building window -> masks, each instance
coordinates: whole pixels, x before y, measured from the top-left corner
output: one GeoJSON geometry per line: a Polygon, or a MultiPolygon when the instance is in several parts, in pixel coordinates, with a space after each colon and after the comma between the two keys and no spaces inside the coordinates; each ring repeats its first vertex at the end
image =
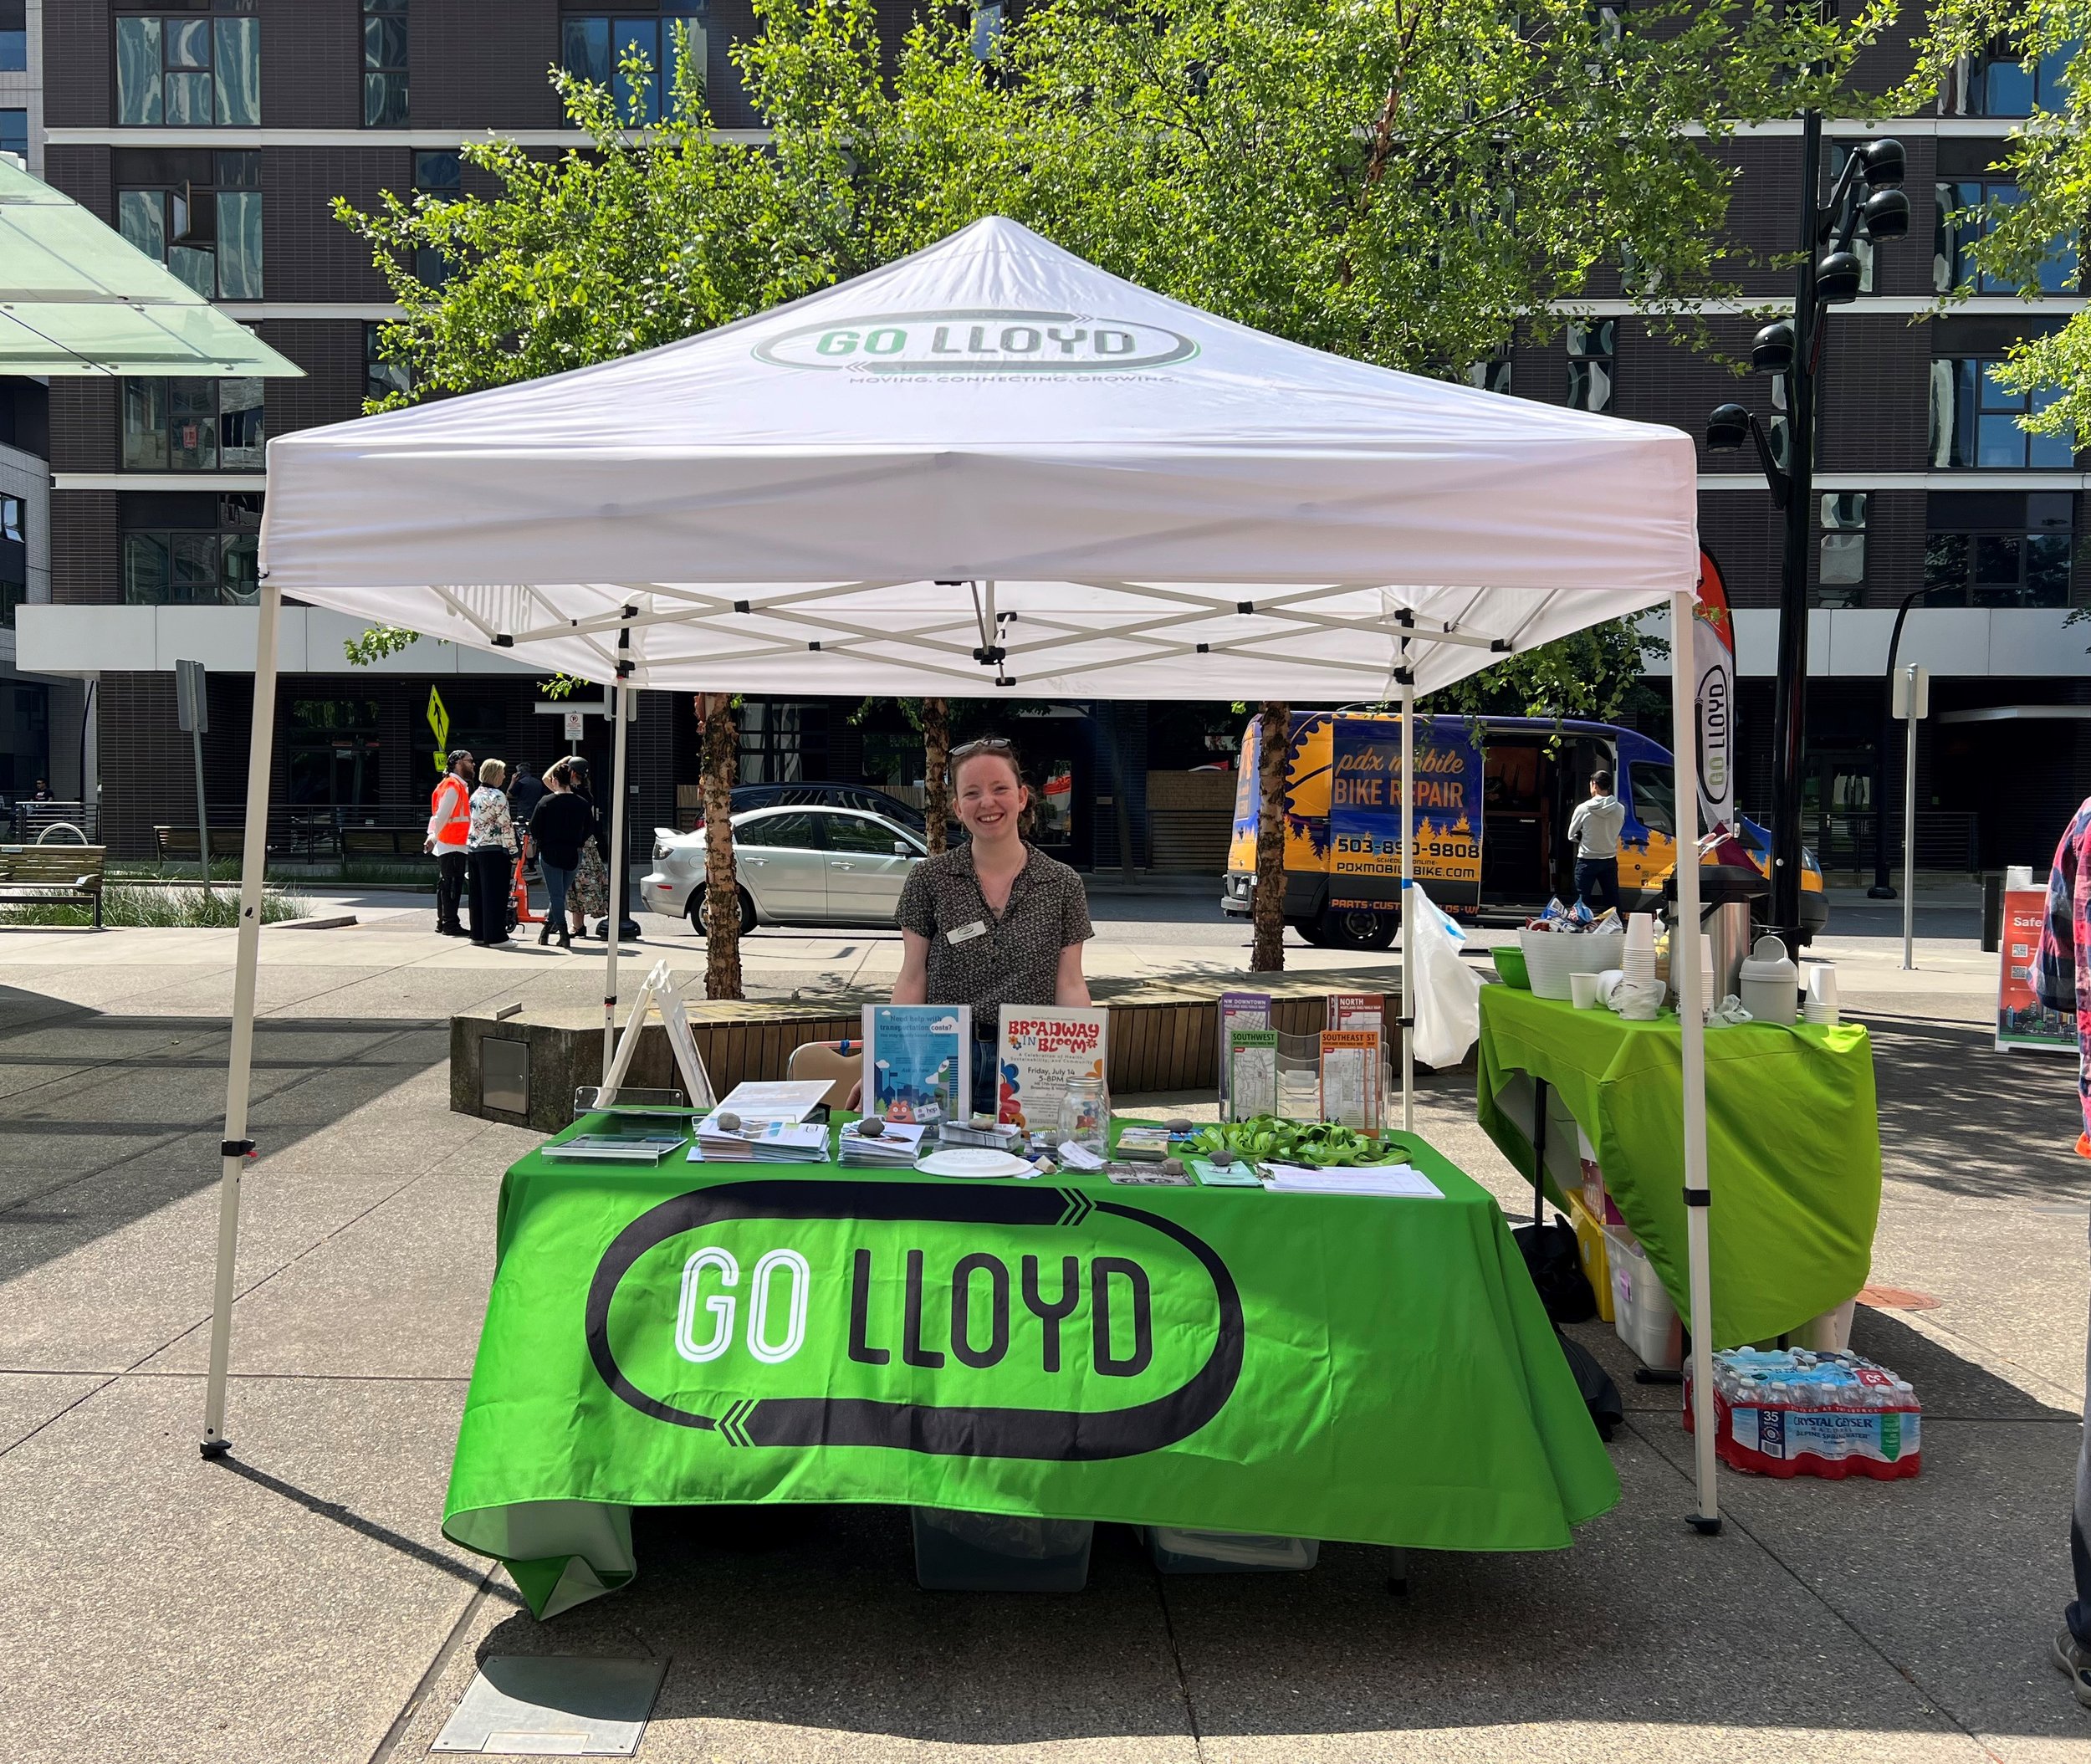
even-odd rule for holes
{"type": "Polygon", "coordinates": [[[28,54],[25,8],[18,5],[11,8],[0,5],[0,73],[28,71],[28,54]]]}
{"type": "Polygon", "coordinates": [[[144,495],[123,499],[123,557],[125,601],[130,604],[254,604],[258,589],[257,549],[263,499],[258,494],[217,495],[144,495]]]}
{"type": "Polygon", "coordinates": [[[1996,382],[1991,371],[2001,364],[1996,358],[1952,358],[1932,363],[1930,409],[1930,461],[1935,468],[2070,469],[2076,446],[2073,435],[2030,435],[2019,426],[2019,417],[2047,408],[2058,395],[2053,390],[2032,393],[2009,391],[1996,382]]]}
{"type": "Polygon", "coordinates": [[[289,708],[284,740],[287,797],[292,803],[332,806],[369,806],[379,801],[379,708],[375,701],[366,699],[292,699],[289,708]]]}
{"type": "Polygon", "coordinates": [[[117,193],[119,230],[132,246],[163,263],[205,298],[253,300],[263,297],[263,227],[258,152],[217,152],[212,156],[216,188],[185,180],[176,187],[120,189],[117,193]]]}
{"type": "Polygon", "coordinates": [[[972,13],[971,48],[974,59],[984,63],[991,59],[996,52],[1005,27],[1005,6],[998,0],[976,0],[972,13]]]}
{"type": "Polygon", "coordinates": [[[2037,493],[2022,495],[2005,493],[1935,494],[1929,499],[1925,557],[1925,605],[2002,607],[2055,607],[2068,605],[2073,535],[2073,495],[2068,493],[2037,493]]]}
{"type": "Polygon", "coordinates": [[[362,0],[365,125],[368,127],[404,127],[409,121],[409,74],[407,0],[362,0]]]}
{"type": "Polygon", "coordinates": [[[2005,118],[2031,116],[2035,110],[2058,110],[2063,103],[2062,83],[2079,45],[2071,42],[2039,56],[2028,65],[2011,46],[2000,41],[1981,54],[1964,59],[1940,91],[1940,111],[1947,115],[2005,118]]]}
{"type": "Polygon", "coordinates": [[[126,378],[122,383],[122,462],[124,469],[142,471],[260,471],[265,468],[263,381],[258,379],[188,379],[126,378]]]}
{"type": "Polygon", "coordinates": [[[1570,321],[1567,328],[1568,406],[1572,408],[1601,413],[1610,411],[1614,395],[1616,321],[1608,319],[1586,322],[1570,321]]]}
{"type": "MultiPolygon", "coordinates": [[[[1875,292],[1875,254],[1872,240],[1862,233],[1854,233],[1848,248],[1858,260],[1861,270],[1859,292],[1863,295],[1875,292]]],[[[1833,141],[1829,145],[1827,180],[1823,193],[1824,200],[1833,191],[1853,154],[1858,150],[1856,144],[1833,141]]],[[[1858,183],[1847,194],[1844,207],[1840,212],[1839,225],[1851,209],[1863,202],[1867,187],[1858,183]]]]}
{"type": "Polygon", "coordinates": [[[403,396],[412,393],[412,370],[408,364],[386,359],[382,351],[381,336],[386,325],[380,322],[366,322],[364,326],[364,351],[366,371],[366,401],[379,403],[397,394],[403,396]]]}
{"type": "Polygon", "coordinates": [[[26,163],[28,155],[28,112],[24,108],[0,108],[0,153],[12,154],[26,163]]]}
{"type": "Polygon", "coordinates": [[[687,32],[690,72],[699,95],[705,90],[708,51],[705,22],[709,0],[663,0],[659,16],[638,18],[567,13],[562,18],[562,65],[568,74],[597,85],[610,87],[621,112],[643,123],[657,122],[671,109],[679,62],[676,47],[677,26],[687,32]],[[636,49],[652,72],[643,99],[637,93],[620,64],[636,49]]]}
{"type": "MultiPolygon", "coordinates": [[[[416,194],[442,202],[461,201],[463,196],[462,156],[455,150],[416,151],[413,156],[413,187],[416,194]]],[[[421,246],[415,250],[414,273],[418,279],[431,286],[439,286],[448,279],[452,268],[442,253],[432,247],[421,246]]]]}
{"type": "Polygon", "coordinates": [[[1467,382],[1476,388],[1509,396],[1512,389],[1512,358],[1506,350],[1480,362],[1471,364],[1467,371],[1467,382]]]}
{"type": "Polygon", "coordinates": [[[0,495],[0,626],[13,627],[15,608],[27,598],[27,543],[25,502],[20,496],[0,495]]]}
{"type": "Polygon", "coordinates": [[[1823,493],[1820,499],[1821,537],[1818,577],[1821,605],[1845,607],[1857,603],[1856,588],[1866,580],[1866,533],[1869,498],[1866,493],[1823,493]]]}
{"type": "Polygon", "coordinates": [[[124,125],[257,126],[260,124],[260,21],[253,15],[255,0],[213,0],[212,16],[179,15],[123,16],[116,18],[117,120],[124,125]]]}
{"type": "MultiPolygon", "coordinates": [[[[1965,288],[1982,294],[2017,294],[2017,285],[2005,278],[1978,271],[1971,256],[1971,248],[1991,230],[2000,210],[2023,200],[2018,185],[2007,182],[1971,180],[1939,182],[1935,185],[1935,288],[1942,294],[1965,288]]],[[[2047,293],[2073,293],[2078,277],[2078,257],[2073,240],[2057,240],[2055,253],[2040,265],[2037,285],[2047,293]]]]}

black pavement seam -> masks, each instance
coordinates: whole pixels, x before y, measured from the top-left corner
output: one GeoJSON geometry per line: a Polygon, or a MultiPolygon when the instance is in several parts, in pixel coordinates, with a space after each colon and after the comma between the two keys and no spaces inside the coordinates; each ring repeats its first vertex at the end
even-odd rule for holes
{"type": "Polygon", "coordinates": [[[1204,1756],[1202,1734],[1173,1627],[1167,1595],[1167,1582],[1160,1569],[1149,1563],[1164,1627],[1164,1631],[1186,1720],[1194,1745],[1194,1756],[1201,1760],[1204,1756]]]}
{"type": "MultiPolygon", "coordinates": [[[[1909,1669],[1895,1659],[1820,1588],[1812,1584],[1771,1544],[1737,1516],[1732,1508],[1723,1505],[1720,1512],[1721,1523],[1741,1532],[1798,1587],[1803,1594],[1820,1605],[1865,1649],[1905,1682],[1941,1720],[1963,1736],[1991,1764],[2006,1764],[2001,1755],[1990,1747],[1909,1669]]],[[[1695,1473],[1671,1460],[1630,1415],[1627,1424],[1643,1440],[1658,1461],[1669,1467],[1685,1484],[1695,1484],[1695,1473]]]]}
{"type": "Polygon", "coordinates": [[[498,1564],[490,1564],[428,1665],[407,1696],[392,1722],[370,1756],[369,1764],[381,1764],[395,1754],[406,1738],[414,1720],[471,1628],[477,1615],[493,1594],[493,1577],[498,1564]]]}
{"type": "Polygon", "coordinates": [[[116,1382],[120,1374],[103,1377],[102,1382],[84,1393],[18,1439],[0,1448],[0,1457],[3,1457],[45,1429],[116,1382]]]}

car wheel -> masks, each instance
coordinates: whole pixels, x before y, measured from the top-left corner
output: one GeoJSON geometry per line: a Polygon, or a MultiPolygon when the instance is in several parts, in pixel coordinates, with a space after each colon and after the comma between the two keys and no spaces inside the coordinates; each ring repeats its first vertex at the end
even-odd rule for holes
{"type": "Polygon", "coordinates": [[[1328,947],[1331,940],[1321,918],[1309,919],[1288,921],[1289,924],[1309,943],[1316,947],[1328,947]]]}
{"type": "Polygon", "coordinates": [[[1314,940],[1324,947],[1384,950],[1393,942],[1398,925],[1398,914],[1364,908],[1330,908],[1325,909],[1320,922],[1321,937],[1314,940]]]}
{"type": "MultiPolygon", "coordinates": [[[[700,936],[708,935],[709,928],[708,888],[700,887],[693,892],[689,909],[689,915],[693,927],[700,936]]],[[[753,901],[744,886],[735,891],[739,920],[736,930],[745,932],[752,928],[757,920],[753,901]]]]}

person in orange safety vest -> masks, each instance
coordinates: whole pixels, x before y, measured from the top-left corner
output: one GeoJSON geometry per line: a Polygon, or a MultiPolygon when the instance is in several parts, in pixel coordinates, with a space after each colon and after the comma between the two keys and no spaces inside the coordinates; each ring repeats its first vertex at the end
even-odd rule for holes
{"type": "Polygon", "coordinates": [[[470,800],[477,766],[471,753],[459,749],[449,754],[447,770],[432,794],[432,813],[423,851],[435,854],[437,861],[437,928],[439,935],[463,937],[468,934],[460,919],[460,904],[467,877],[466,841],[470,829],[470,800]]]}

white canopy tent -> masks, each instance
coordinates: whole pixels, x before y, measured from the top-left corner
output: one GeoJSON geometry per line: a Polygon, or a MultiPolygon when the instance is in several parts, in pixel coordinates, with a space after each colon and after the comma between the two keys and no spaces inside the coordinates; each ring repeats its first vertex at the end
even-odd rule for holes
{"type": "MultiPolygon", "coordinates": [[[[1396,373],[1285,342],[1112,278],[1009,220],[989,219],[859,279],[678,344],[571,372],[274,440],[262,540],[262,613],[205,1452],[220,1452],[253,1017],[277,608],[284,596],[615,686],[740,693],[1400,702],[1406,745],[1415,698],[1515,652],[1667,601],[1686,631],[1698,574],[1695,449],[1683,434],[1396,373]]],[[[1703,1077],[1695,964],[1681,962],[1685,1138],[1700,1523],[1714,1526],[1703,1077]]],[[[1694,838],[1695,754],[1676,753],[1680,850],[1694,838]]],[[[614,749],[613,845],[626,839],[622,702],[614,749]]],[[[1675,669],[1676,727],[1693,728],[1689,672],[1675,669]]],[[[1698,876],[1679,875],[1680,917],[1696,923],[1698,876]]],[[[606,1025],[616,1000],[616,938],[609,939],[606,1025]]]]}

